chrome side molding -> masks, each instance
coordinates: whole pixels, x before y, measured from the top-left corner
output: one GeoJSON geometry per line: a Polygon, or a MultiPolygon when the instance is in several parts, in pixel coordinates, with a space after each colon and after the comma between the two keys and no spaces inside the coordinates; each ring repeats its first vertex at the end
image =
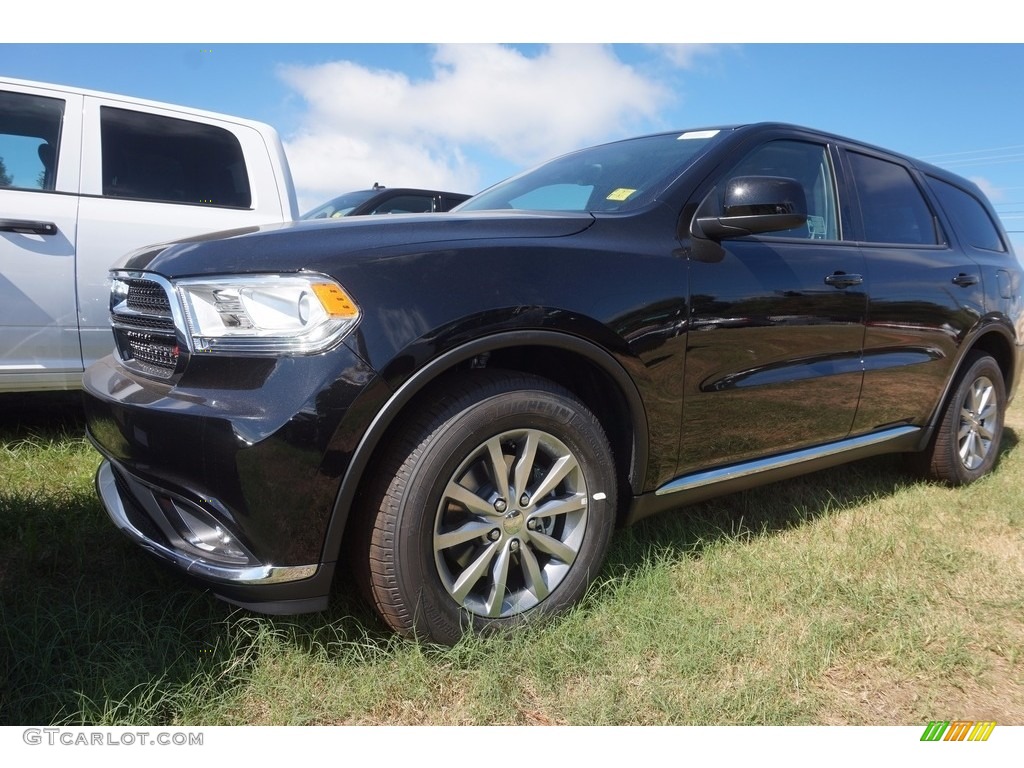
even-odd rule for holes
{"type": "Polygon", "coordinates": [[[785,453],[770,457],[686,475],[664,484],[655,491],[656,497],[695,489],[710,485],[739,479],[767,472],[771,472],[841,454],[860,450],[921,433],[921,427],[901,426],[814,447],[785,453]]]}

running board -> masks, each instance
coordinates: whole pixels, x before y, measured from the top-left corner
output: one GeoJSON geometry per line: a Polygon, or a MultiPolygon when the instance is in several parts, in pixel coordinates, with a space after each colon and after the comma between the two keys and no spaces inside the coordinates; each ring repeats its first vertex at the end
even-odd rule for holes
{"type": "Polygon", "coordinates": [[[653,493],[635,498],[627,522],[632,522],[663,510],[768,483],[789,478],[878,454],[918,450],[924,432],[923,428],[904,425],[831,443],[686,475],[670,481],[660,487],[653,493]]]}

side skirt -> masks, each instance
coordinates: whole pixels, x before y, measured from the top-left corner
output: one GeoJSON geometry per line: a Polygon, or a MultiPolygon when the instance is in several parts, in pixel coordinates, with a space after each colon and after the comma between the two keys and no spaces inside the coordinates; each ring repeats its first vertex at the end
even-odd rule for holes
{"type": "Polygon", "coordinates": [[[656,513],[715,497],[790,478],[879,454],[920,450],[926,442],[926,429],[904,425],[822,445],[685,475],[670,481],[653,492],[635,498],[625,523],[630,524],[656,513]]]}

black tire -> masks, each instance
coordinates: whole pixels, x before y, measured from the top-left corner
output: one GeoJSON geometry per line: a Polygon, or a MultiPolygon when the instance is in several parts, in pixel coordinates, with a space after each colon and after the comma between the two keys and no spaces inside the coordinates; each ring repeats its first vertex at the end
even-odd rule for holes
{"type": "Polygon", "coordinates": [[[965,362],[961,374],[945,408],[930,447],[920,459],[919,467],[926,476],[954,486],[971,483],[991,471],[998,458],[1006,406],[1006,392],[1002,373],[994,358],[980,353],[972,353],[965,362]]]}
{"type": "Polygon", "coordinates": [[[511,372],[486,370],[451,379],[432,392],[439,398],[414,414],[375,469],[377,476],[364,500],[366,561],[361,581],[373,606],[388,625],[403,635],[443,644],[455,644],[468,627],[477,632],[513,625],[538,615],[556,613],[578,602],[602,565],[614,525],[617,494],[615,469],[607,437],[595,416],[571,393],[546,379],[511,372]]]}

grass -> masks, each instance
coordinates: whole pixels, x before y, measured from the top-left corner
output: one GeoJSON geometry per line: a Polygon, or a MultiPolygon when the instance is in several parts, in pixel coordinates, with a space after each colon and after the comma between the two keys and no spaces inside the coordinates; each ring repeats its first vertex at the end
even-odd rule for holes
{"type": "Polygon", "coordinates": [[[0,724],[892,724],[919,725],[932,719],[976,719],[1024,726],[1024,455],[1016,441],[1024,429],[1024,406],[1010,411],[998,471],[968,488],[952,489],[913,480],[888,456],[707,502],[618,532],[603,573],[580,606],[565,616],[502,637],[468,637],[450,650],[395,639],[343,588],[326,614],[265,618],[229,607],[168,572],[115,531],[95,498],[91,479],[100,458],[82,437],[82,415],[73,396],[4,397],[0,408],[0,724]]]}

